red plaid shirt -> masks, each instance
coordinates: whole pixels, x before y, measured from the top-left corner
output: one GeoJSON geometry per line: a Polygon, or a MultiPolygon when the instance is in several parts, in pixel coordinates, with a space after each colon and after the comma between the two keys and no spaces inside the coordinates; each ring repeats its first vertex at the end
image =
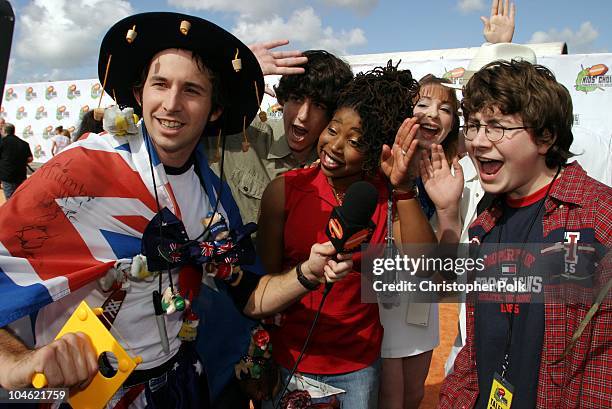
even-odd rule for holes
{"type": "MultiPolygon", "coordinates": [[[[545,303],[545,331],[540,365],[536,408],[591,408],[595,409],[612,408],[612,296],[608,294],[569,354],[559,363],[553,363],[560,358],[576,329],[585,316],[591,305],[572,303],[545,303]]],[[[597,242],[605,246],[606,254],[600,262],[595,273],[595,295],[612,276],[612,254],[609,250],[612,244],[612,189],[587,176],[586,172],[576,163],[568,165],[546,199],[543,220],[543,234],[545,242],[550,232],[557,229],[591,231],[597,242]]],[[[453,371],[445,380],[441,388],[439,408],[467,409],[474,406],[479,394],[474,341],[474,304],[467,304],[467,333],[466,344],[456,358],[453,371]]],[[[500,209],[494,204],[477,218],[470,228],[486,233],[493,228],[501,214],[500,209]]]]}

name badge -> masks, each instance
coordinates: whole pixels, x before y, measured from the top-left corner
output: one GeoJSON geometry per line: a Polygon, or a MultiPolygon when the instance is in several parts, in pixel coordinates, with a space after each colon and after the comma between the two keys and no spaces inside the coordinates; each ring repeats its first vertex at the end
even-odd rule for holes
{"type": "Polygon", "coordinates": [[[490,394],[487,405],[487,409],[510,409],[513,397],[514,389],[513,385],[511,384],[499,374],[496,372],[493,379],[490,394]]]}

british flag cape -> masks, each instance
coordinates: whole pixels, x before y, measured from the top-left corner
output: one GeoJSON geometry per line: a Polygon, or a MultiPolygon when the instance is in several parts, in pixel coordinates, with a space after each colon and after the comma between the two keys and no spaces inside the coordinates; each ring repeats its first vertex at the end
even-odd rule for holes
{"type": "MultiPolygon", "coordinates": [[[[141,238],[147,224],[157,211],[153,186],[153,173],[161,208],[166,207],[180,218],[180,211],[165,173],[141,121],[138,125],[139,134],[123,137],[106,134],[92,134],[67,148],[35,172],[0,209],[0,328],[23,316],[34,313],[44,306],[101,277],[118,261],[128,261],[141,252],[141,238]]],[[[201,312],[208,315],[198,333],[205,333],[210,342],[201,343],[200,354],[206,366],[212,389],[217,391],[231,376],[233,366],[247,348],[252,322],[237,312],[224,292],[202,291],[212,298],[201,312]]],[[[202,146],[197,147],[196,158],[210,203],[215,204],[219,187],[219,179],[210,169],[202,146]]],[[[228,186],[224,184],[218,209],[225,217],[231,229],[242,227],[242,222],[238,209],[228,186]]],[[[249,269],[261,273],[257,266],[249,269]]]]}

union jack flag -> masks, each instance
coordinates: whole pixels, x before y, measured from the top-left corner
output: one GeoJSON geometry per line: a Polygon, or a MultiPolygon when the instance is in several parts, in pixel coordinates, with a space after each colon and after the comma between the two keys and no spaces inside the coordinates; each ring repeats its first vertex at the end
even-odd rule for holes
{"type": "Polygon", "coordinates": [[[201,248],[201,255],[204,257],[210,257],[213,255],[215,247],[213,243],[205,241],[204,242],[200,242],[199,245],[201,248]]]}
{"type": "MultiPolygon", "coordinates": [[[[0,209],[0,328],[35,311],[104,275],[118,261],[128,261],[141,252],[141,239],[146,227],[157,211],[153,186],[156,186],[161,208],[166,207],[180,219],[181,215],[162,165],[151,145],[141,120],[138,135],[127,138],[94,134],[71,145],[33,174],[0,209]],[[151,174],[151,163],[156,184],[151,174]]],[[[209,318],[200,323],[202,333],[215,334],[198,344],[198,352],[205,361],[212,395],[219,392],[233,376],[234,365],[242,356],[250,338],[250,331],[254,323],[238,312],[227,294],[204,287],[198,298],[206,298],[207,302],[193,303],[202,307],[198,314],[209,318]]],[[[239,231],[244,227],[236,204],[226,183],[219,190],[220,180],[208,166],[204,147],[199,144],[195,155],[209,202],[216,203],[218,191],[221,197],[217,211],[225,216],[230,231],[239,231]]],[[[264,273],[261,264],[257,259],[254,265],[245,267],[258,274],[264,273]]]]}
{"type": "MultiPolygon", "coordinates": [[[[106,134],[92,135],[71,145],[34,173],[0,209],[0,295],[3,301],[0,305],[0,327],[33,312],[102,276],[119,261],[125,262],[141,252],[141,240],[145,227],[157,212],[150,164],[152,162],[161,208],[166,207],[180,218],[180,211],[162,165],[153,149],[147,149],[150,144],[148,137],[140,135],[126,138],[106,134]]],[[[202,162],[201,169],[208,169],[205,156],[198,152],[198,161],[202,162]]]]}
{"type": "Polygon", "coordinates": [[[217,249],[216,254],[223,254],[229,251],[233,248],[233,244],[232,241],[229,240],[227,241],[217,245],[217,249]]]}

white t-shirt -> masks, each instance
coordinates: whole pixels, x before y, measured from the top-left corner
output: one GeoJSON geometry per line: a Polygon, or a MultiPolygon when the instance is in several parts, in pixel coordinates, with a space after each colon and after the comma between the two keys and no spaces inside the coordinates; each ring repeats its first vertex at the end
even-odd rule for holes
{"type": "MultiPolygon", "coordinates": [[[[177,336],[182,324],[182,313],[164,315],[170,348],[170,352],[167,356],[162,349],[157,326],[152,299],[152,292],[158,289],[158,278],[151,282],[141,281],[131,281],[125,299],[113,324],[114,328],[111,332],[131,356],[140,355],[144,361],[138,366],[138,370],[149,369],[161,365],[177,352],[180,346],[180,341],[177,336]]],[[[52,341],[81,301],[85,299],[92,308],[101,306],[109,294],[102,292],[96,280],[80,289],[57,301],[42,308],[39,312],[35,323],[36,342],[37,346],[45,345],[52,341]]],[[[167,175],[182,215],[182,219],[190,239],[196,238],[202,231],[203,227],[200,221],[212,208],[198,177],[192,168],[180,175],[167,175]]],[[[168,272],[162,272],[162,290],[169,286],[168,272]]],[[[178,285],[178,269],[174,269],[172,274],[174,286],[178,285]]]]}
{"type": "Polygon", "coordinates": [[[52,139],[53,143],[54,141],[56,145],[56,154],[62,151],[65,147],[69,145],[70,141],[70,140],[67,136],[59,134],[60,135],[55,135],[52,139]]]}

